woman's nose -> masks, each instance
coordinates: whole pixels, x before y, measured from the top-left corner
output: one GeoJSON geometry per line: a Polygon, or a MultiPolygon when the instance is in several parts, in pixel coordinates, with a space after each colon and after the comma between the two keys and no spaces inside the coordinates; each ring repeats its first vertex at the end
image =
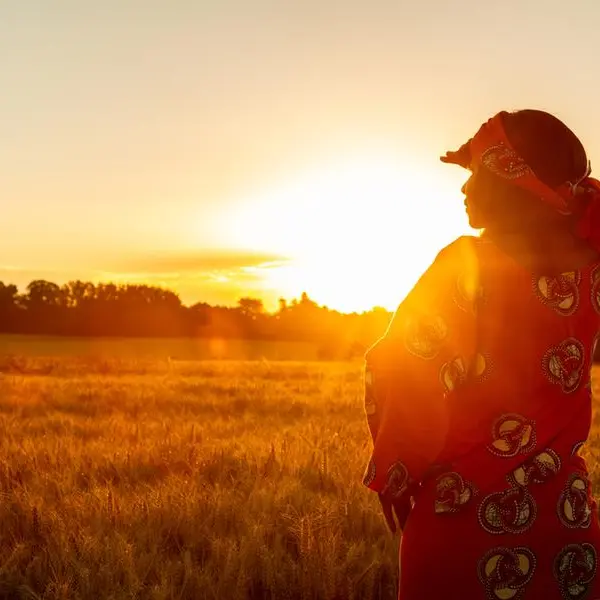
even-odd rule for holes
{"type": "Polygon", "coordinates": [[[473,179],[473,178],[472,174],[465,182],[461,188],[461,192],[465,195],[467,195],[473,179]]]}

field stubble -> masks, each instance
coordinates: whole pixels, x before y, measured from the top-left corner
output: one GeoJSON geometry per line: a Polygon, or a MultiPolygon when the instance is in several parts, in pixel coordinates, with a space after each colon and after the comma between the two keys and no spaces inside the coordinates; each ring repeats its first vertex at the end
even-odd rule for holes
{"type": "Polygon", "coordinates": [[[386,531],[376,498],[360,484],[370,444],[362,412],[361,363],[316,363],[115,361],[67,358],[0,359],[0,598],[86,599],[288,599],[395,598],[398,540],[386,531]]]}

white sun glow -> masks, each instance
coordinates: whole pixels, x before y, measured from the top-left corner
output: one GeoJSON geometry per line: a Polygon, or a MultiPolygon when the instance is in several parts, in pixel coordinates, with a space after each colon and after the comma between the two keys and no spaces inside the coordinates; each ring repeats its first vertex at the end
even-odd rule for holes
{"type": "Polygon", "coordinates": [[[310,170],[242,201],[234,214],[229,214],[222,225],[228,240],[235,247],[274,252],[290,257],[288,264],[262,269],[265,290],[288,298],[298,297],[303,290],[317,302],[342,311],[367,310],[377,305],[394,309],[442,247],[456,237],[470,232],[465,217],[460,188],[464,176],[452,170],[429,172],[392,156],[367,156],[326,165],[310,170]]]}

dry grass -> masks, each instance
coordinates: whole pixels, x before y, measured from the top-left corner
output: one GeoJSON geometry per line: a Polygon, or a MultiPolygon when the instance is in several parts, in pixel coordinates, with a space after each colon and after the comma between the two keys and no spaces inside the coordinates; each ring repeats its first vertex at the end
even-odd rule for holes
{"type": "Polygon", "coordinates": [[[359,484],[369,450],[367,429],[362,417],[361,376],[359,364],[110,362],[78,359],[11,359],[0,362],[0,598],[88,599],[317,598],[394,598],[398,541],[385,531],[376,500],[359,484]]]}
{"type": "MultiPolygon", "coordinates": [[[[19,359],[0,360],[0,599],[35,598],[54,599],[290,599],[395,598],[397,541],[385,528],[375,499],[359,483],[369,450],[368,435],[362,416],[360,363],[232,363],[115,362],[84,359],[19,359]]],[[[589,451],[595,459],[600,447],[596,435],[589,451]]]]}
{"type": "Polygon", "coordinates": [[[99,338],[39,336],[27,335],[0,335],[0,356],[57,357],[77,358],[86,356],[93,358],[126,359],[165,360],[169,358],[177,360],[216,360],[220,359],[251,360],[263,359],[274,360],[316,360],[320,352],[317,344],[300,342],[266,341],[229,339],[181,338],[99,338]]]}

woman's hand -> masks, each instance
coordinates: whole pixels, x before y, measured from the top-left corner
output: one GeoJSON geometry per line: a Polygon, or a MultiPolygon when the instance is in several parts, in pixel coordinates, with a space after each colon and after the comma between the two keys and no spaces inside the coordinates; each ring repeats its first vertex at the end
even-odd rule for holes
{"type": "Polygon", "coordinates": [[[389,529],[393,534],[404,529],[408,516],[412,508],[412,498],[407,494],[403,495],[400,499],[393,499],[388,494],[378,494],[382,508],[383,514],[389,529]]]}

